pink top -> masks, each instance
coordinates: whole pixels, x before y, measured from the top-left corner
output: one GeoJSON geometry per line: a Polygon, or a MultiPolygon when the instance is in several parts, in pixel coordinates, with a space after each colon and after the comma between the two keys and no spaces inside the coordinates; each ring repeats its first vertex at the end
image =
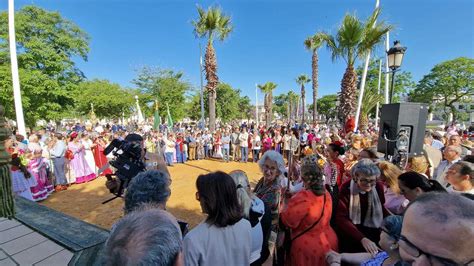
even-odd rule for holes
{"type": "Polygon", "coordinates": [[[391,190],[389,187],[384,186],[384,190],[385,202],[384,207],[392,213],[396,215],[398,215],[403,214],[403,213],[409,202],[403,195],[400,195],[391,190]]]}

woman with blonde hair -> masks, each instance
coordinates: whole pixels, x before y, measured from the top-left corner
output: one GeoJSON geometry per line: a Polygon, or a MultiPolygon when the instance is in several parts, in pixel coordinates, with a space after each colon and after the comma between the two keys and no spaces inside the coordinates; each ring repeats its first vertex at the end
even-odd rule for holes
{"type": "Polygon", "coordinates": [[[361,142],[361,146],[363,149],[367,149],[372,147],[372,141],[370,137],[366,136],[362,138],[361,142]]]}
{"type": "Polygon", "coordinates": [[[385,208],[394,214],[398,215],[403,213],[405,209],[409,202],[403,195],[400,195],[400,190],[398,184],[398,177],[404,172],[395,165],[386,161],[382,161],[377,164],[381,172],[380,179],[384,183],[385,208]]]}
{"type": "Polygon", "coordinates": [[[421,155],[417,156],[415,156],[409,157],[408,162],[408,163],[405,170],[407,171],[411,171],[416,172],[425,176],[428,177],[427,175],[429,166],[429,162],[427,160],[425,156],[421,155]]]}
{"type": "Polygon", "coordinates": [[[359,154],[359,150],[358,150],[354,148],[350,148],[346,153],[346,156],[344,162],[344,173],[342,183],[346,182],[346,181],[351,179],[351,177],[350,173],[352,168],[358,161],[359,154]]]}
{"type": "Polygon", "coordinates": [[[352,138],[352,148],[353,148],[359,151],[362,149],[362,137],[359,135],[353,135],[352,138]]]}

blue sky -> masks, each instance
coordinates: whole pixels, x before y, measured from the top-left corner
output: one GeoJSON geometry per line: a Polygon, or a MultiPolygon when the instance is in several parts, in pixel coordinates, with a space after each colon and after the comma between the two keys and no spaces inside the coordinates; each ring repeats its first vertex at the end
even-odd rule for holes
{"type": "MultiPolygon", "coordinates": [[[[230,84],[255,100],[255,83],[274,82],[278,84],[274,95],[292,90],[299,91],[294,79],[301,73],[311,74],[311,53],[304,49],[303,42],[306,37],[318,31],[335,32],[345,13],[352,12],[365,19],[373,10],[376,0],[277,1],[195,1],[173,0],[131,0],[127,1],[111,0],[15,0],[16,10],[25,5],[33,4],[46,9],[60,12],[62,16],[74,22],[89,34],[91,38],[89,58],[87,62],[76,61],[79,67],[89,79],[97,78],[109,80],[132,88],[130,81],[137,75],[135,70],[145,66],[157,66],[185,72],[185,79],[195,86],[199,87],[199,42],[205,45],[205,41],[194,38],[191,21],[197,17],[196,4],[206,7],[212,4],[220,5],[232,18],[234,31],[227,40],[215,44],[219,69],[218,73],[220,80],[230,84]]],[[[474,58],[474,0],[381,0],[382,13],[381,18],[397,27],[390,35],[391,42],[397,39],[408,48],[402,68],[412,73],[415,81],[421,79],[436,63],[462,56],[474,58]]],[[[319,52],[319,80],[320,96],[338,92],[345,67],[344,61],[332,62],[328,51],[323,47],[319,52]]],[[[7,10],[7,1],[1,1],[0,10],[7,10]]],[[[383,56],[383,50],[379,49],[373,54],[378,57],[383,56]]],[[[311,94],[308,90],[307,102],[311,103],[311,94]]],[[[259,92],[259,102],[263,98],[259,92]]]]}

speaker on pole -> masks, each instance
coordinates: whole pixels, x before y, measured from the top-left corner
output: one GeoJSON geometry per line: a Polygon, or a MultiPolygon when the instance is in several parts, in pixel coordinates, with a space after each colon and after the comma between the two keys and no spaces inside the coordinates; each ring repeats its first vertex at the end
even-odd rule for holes
{"type": "Polygon", "coordinates": [[[428,113],[428,107],[426,104],[416,103],[396,103],[392,104],[386,104],[382,105],[381,111],[380,126],[377,151],[392,156],[399,152],[408,153],[409,156],[422,154],[424,138],[428,113]]]}

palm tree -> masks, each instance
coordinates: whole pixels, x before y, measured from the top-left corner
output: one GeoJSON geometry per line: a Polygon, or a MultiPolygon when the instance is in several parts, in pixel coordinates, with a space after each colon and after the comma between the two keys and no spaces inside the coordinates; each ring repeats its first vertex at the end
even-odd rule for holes
{"type": "Polygon", "coordinates": [[[316,125],[317,121],[317,106],[318,84],[318,55],[317,50],[323,45],[324,41],[324,33],[316,33],[316,34],[307,38],[304,42],[305,47],[312,52],[312,78],[313,100],[313,125],[316,125]]]}
{"type": "Polygon", "coordinates": [[[206,78],[207,82],[206,87],[209,97],[209,127],[211,131],[215,131],[216,113],[216,89],[219,82],[217,74],[217,63],[215,51],[213,45],[214,38],[217,36],[221,42],[232,32],[233,28],[231,24],[231,18],[225,15],[219,7],[209,7],[207,11],[198,6],[197,9],[199,17],[194,21],[192,21],[195,35],[200,38],[207,38],[208,41],[205,56],[205,64],[204,68],[206,73],[206,78]]]}
{"type": "Polygon", "coordinates": [[[368,127],[369,119],[369,115],[377,105],[377,103],[381,102],[384,98],[383,95],[377,93],[375,89],[368,88],[365,92],[362,99],[362,103],[359,120],[359,126],[361,129],[365,129],[368,127]]]}
{"type": "Polygon", "coordinates": [[[304,85],[309,82],[311,81],[307,75],[303,74],[296,78],[296,82],[301,86],[301,93],[302,111],[302,115],[301,124],[304,124],[305,122],[305,89],[304,85]]]}
{"type": "Polygon", "coordinates": [[[266,83],[257,87],[264,93],[265,93],[264,106],[265,111],[266,127],[268,128],[270,125],[273,119],[273,117],[272,107],[273,101],[272,92],[277,86],[278,85],[272,82],[268,82],[266,83]]]}
{"type": "Polygon", "coordinates": [[[291,124],[292,114],[293,112],[292,107],[297,106],[298,99],[298,95],[294,92],[293,91],[289,91],[288,94],[288,119],[290,124],[291,124]]]}
{"type": "Polygon", "coordinates": [[[380,9],[378,7],[365,22],[361,22],[355,15],[349,14],[345,16],[339,29],[336,35],[332,36],[328,34],[323,34],[322,37],[332,53],[332,57],[333,61],[339,58],[343,58],[347,65],[346,69],[341,82],[340,104],[339,117],[347,119],[354,114],[356,107],[357,83],[357,74],[354,69],[354,65],[357,59],[364,56],[373,49],[378,44],[382,41],[384,35],[394,27],[383,22],[375,23],[380,13],[380,9]]]}

